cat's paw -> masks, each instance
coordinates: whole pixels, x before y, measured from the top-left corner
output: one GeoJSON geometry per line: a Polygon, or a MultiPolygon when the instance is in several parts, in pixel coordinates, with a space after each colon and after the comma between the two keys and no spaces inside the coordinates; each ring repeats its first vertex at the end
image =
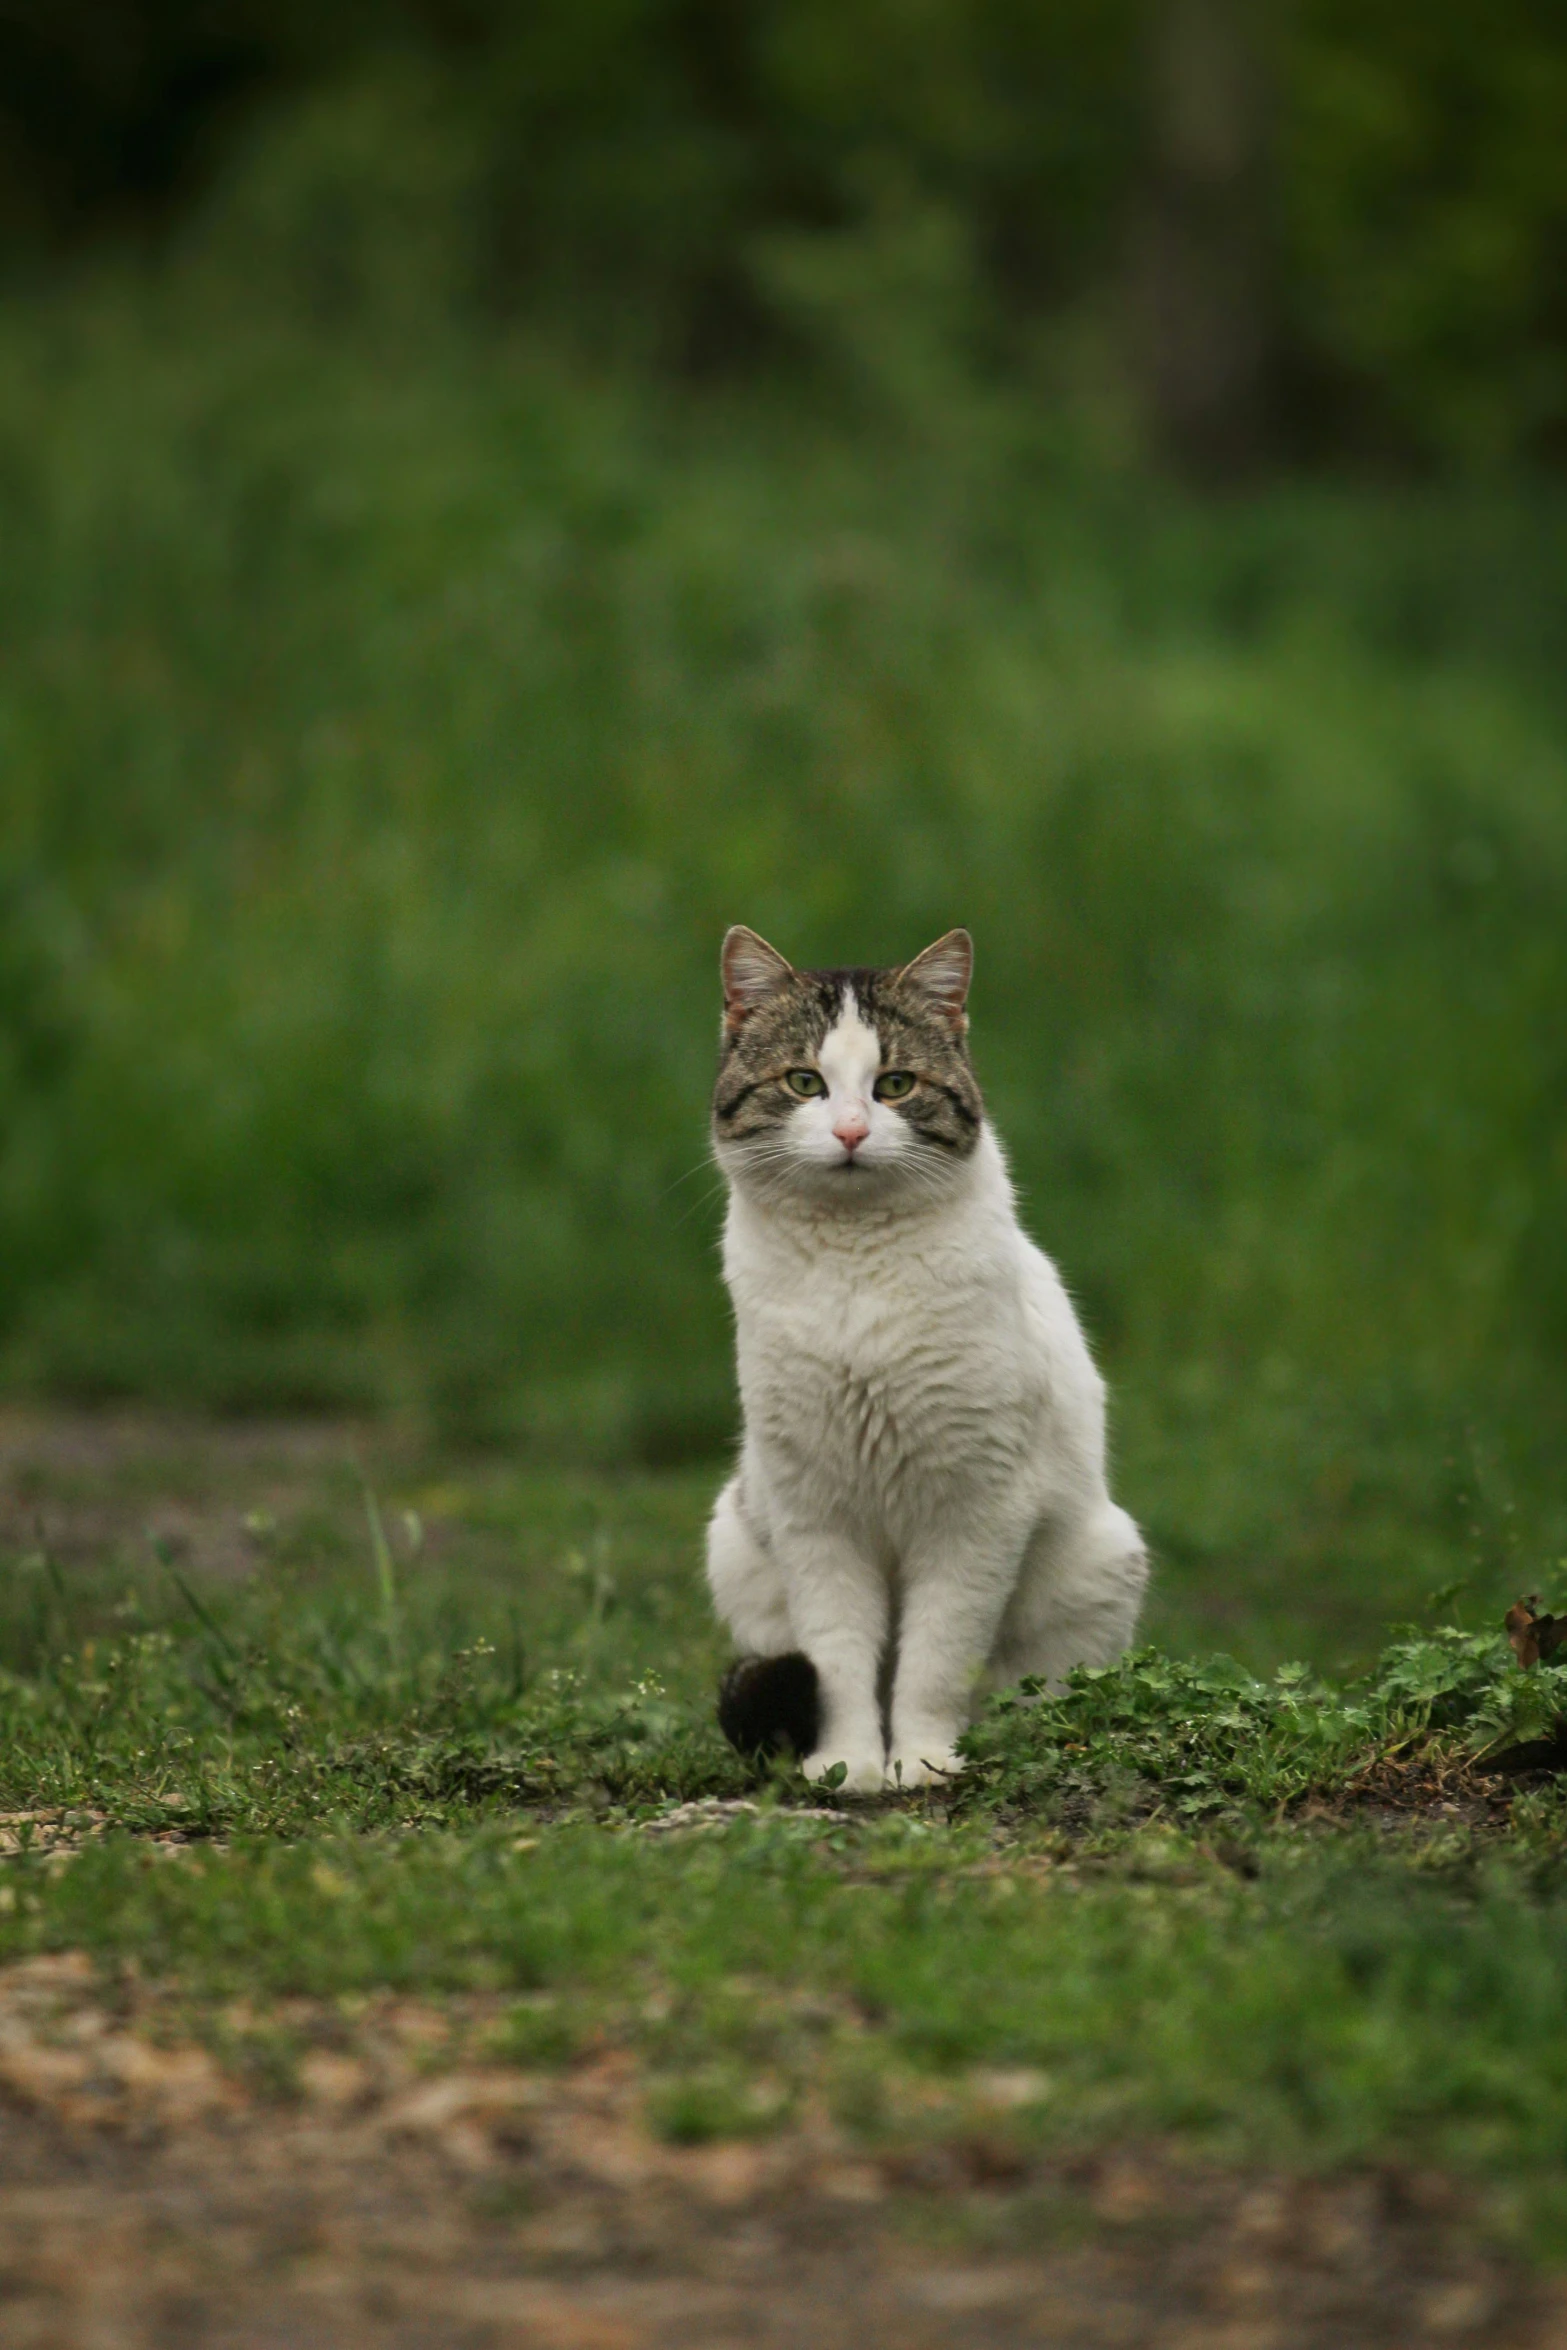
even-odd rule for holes
{"type": "Polygon", "coordinates": [[[908,1790],[951,1782],[965,1769],[965,1760],[952,1747],[932,1741],[918,1747],[894,1750],[886,1766],[885,1783],[889,1790],[908,1790]]]}
{"type": "Polygon", "coordinates": [[[883,1752],[866,1750],[841,1753],[828,1743],[803,1760],[801,1768],[807,1778],[819,1782],[826,1781],[840,1763],[844,1766],[844,1777],[833,1782],[836,1791],[846,1794],[880,1793],[886,1780],[883,1752]]]}

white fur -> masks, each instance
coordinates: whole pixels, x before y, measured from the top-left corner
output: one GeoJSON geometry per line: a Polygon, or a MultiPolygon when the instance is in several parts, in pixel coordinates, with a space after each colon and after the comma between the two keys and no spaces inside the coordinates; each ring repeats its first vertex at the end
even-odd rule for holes
{"type": "Polygon", "coordinates": [[[1055,1268],[1021,1231],[1002,1153],[987,1124],[969,1158],[948,1160],[871,1094],[880,1063],[876,1038],[851,1001],[818,1055],[829,1095],[801,1104],[775,1139],[719,1147],[730,1190],[723,1265],[735,1312],[744,1433],[739,1469],[719,1496],[708,1533],[708,1576],[716,1607],[744,1651],[767,1656],[801,1648],[816,1665],[823,1703],[822,1742],[805,1767],[815,1777],[843,1761],[850,1790],[916,1785],[962,1767],[953,1746],[981,1689],[1035,1673],[1057,1686],[1073,1664],[1110,1662],[1130,1641],[1148,1571],[1140,1535],[1105,1487],[1103,1385],[1055,1268]],[[853,1109],[866,1113],[870,1131],[851,1156],[831,1131],[853,1109]],[[877,1672],[896,1637],[888,1735],[884,1736],[877,1672]]]}

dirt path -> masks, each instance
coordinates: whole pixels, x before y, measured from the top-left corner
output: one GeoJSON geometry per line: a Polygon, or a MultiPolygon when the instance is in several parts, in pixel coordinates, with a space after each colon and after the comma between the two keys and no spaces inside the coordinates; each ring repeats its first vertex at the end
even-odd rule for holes
{"type": "Polygon", "coordinates": [[[1461,2250],[1462,2205],[1443,2182],[1385,2175],[1309,2183],[1182,2172],[1144,2152],[983,2187],[961,2151],[922,2158],[950,2175],[900,2182],[895,2165],[828,2165],[813,2178],[801,2149],[658,2149],[568,2098],[559,2112],[512,2113],[499,2129],[458,2090],[442,2127],[400,2128],[299,2114],[166,2128],[153,2137],[66,2128],[10,2108],[0,2136],[0,2340],[17,2350],[504,2350],[718,2350],[722,2344],[931,2347],[1148,2345],[1152,2350],[1332,2350],[1459,2343],[1550,2350],[1567,2343],[1567,2300],[1476,2250],[1461,2250]]]}
{"type": "MultiPolygon", "coordinates": [[[[360,2004],[346,2028],[341,2007],[296,2000],[280,2017],[296,2053],[286,2084],[267,2085],[184,2030],[177,1995],[133,1981],[108,1992],[84,1956],[66,1951],[0,1969],[0,2339],[8,2350],[586,2350],[713,2350],[741,2343],[850,2350],[1051,2344],[1054,2350],[1344,2350],[1344,2345],[1567,2350],[1567,2290],[1533,2279],[1476,2235],[1464,2190],[1438,2177],[1389,2172],[1304,2180],[1196,2169],[1147,2146],[1077,2160],[1032,2157],[1005,2127],[1005,2081],[996,2081],[996,2126],[873,2156],[848,2144],[821,2113],[763,2140],[672,2147],[646,2129],[635,2065],[611,2049],[553,2075],[482,2061],[490,2001],[435,2006],[389,1995],[360,2004]]],[[[236,2009],[220,2019],[233,2051],[255,2020],[236,2009]]]]}

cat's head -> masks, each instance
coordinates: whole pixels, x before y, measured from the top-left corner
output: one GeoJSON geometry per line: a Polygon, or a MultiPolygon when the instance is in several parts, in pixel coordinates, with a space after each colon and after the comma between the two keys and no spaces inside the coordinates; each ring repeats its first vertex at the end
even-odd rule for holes
{"type": "Polygon", "coordinates": [[[912,1197],[943,1193],[960,1180],[981,1138],[984,1105],[968,1059],[966,1001],[972,966],[972,943],[966,930],[953,930],[898,969],[797,970],[755,933],[738,925],[727,933],[722,952],[724,1011],[719,1071],[713,1101],[714,1147],[727,1175],[760,1198],[858,1201],[905,1191],[912,1197]]]}

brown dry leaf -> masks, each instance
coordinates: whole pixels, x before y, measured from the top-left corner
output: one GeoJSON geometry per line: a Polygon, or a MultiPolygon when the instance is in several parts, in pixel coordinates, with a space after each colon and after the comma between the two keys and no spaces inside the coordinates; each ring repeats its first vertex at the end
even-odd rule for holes
{"type": "Polygon", "coordinates": [[[1527,1669],[1537,1664],[1541,1653],[1537,1630],[1538,1596],[1522,1598],[1507,1610],[1504,1619],[1504,1627],[1520,1667],[1527,1669]]]}
{"type": "Polygon", "coordinates": [[[193,2046],[163,2047],[127,2034],[114,2034],[99,2041],[92,2052],[97,2068],[133,2100],[154,2109],[162,2120],[172,2124],[190,2122],[231,2102],[231,2093],[209,2053],[193,2046]]]}
{"type": "Polygon", "coordinates": [[[84,2086],[92,2070],[92,2059],[81,2051],[42,2046],[29,2039],[17,2039],[0,2049],[0,2084],[27,2103],[46,2111],[71,2103],[84,2086]]]}
{"type": "Polygon", "coordinates": [[[359,2058],[326,2051],[315,2051],[303,2057],[298,2066],[299,2083],[309,2101],[334,2112],[344,2112],[364,2102],[371,2092],[373,2084],[369,2067],[359,2058]]]}
{"type": "Polygon", "coordinates": [[[1567,1617],[1539,1613],[1538,1594],[1519,1599],[1505,1614],[1504,1626],[1520,1666],[1527,1669],[1549,1656],[1567,1641],[1567,1617]]]}
{"type": "Polygon", "coordinates": [[[435,2143],[460,2167],[477,2172],[488,2166],[502,2146],[517,2147],[528,2133],[525,2117],[544,2095],[542,2084],[527,2076],[506,2072],[458,2073],[423,2083],[390,2102],[381,2116],[381,2127],[388,2137],[422,2138],[435,2143]]]}
{"type": "Polygon", "coordinates": [[[96,1971],[92,1957],[82,1949],[67,1949],[62,1951],[43,1953],[17,1961],[6,1968],[0,1978],[0,1988],[30,1991],[39,1989],[67,1991],[92,1982],[96,1971]]]}

